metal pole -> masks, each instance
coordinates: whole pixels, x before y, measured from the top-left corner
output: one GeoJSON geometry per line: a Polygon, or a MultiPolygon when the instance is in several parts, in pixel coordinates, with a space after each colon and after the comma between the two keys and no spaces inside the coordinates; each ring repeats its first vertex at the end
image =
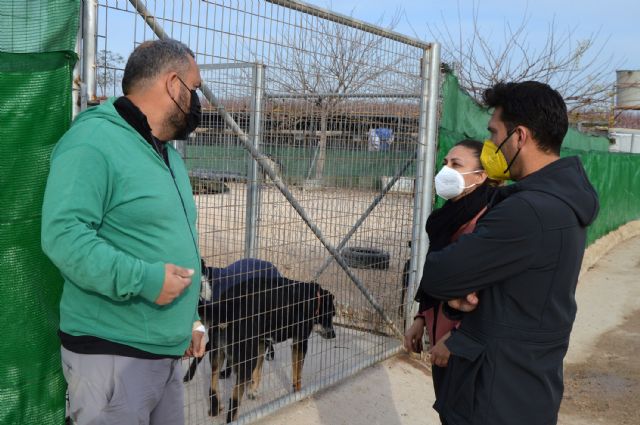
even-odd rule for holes
{"type": "MultiPolygon", "coordinates": [[[[278,189],[296,211],[305,223],[322,244],[331,254],[340,266],[394,333],[402,338],[403,334],[371,293],[351,270],[337,250],[324,236],[318,227],[313,223],[304,209],[283,183],[279,175],[275,172],[257,149],[252,144],[248,136],[240,127],[207,85],[203,82],[201,90],[205,97],[223,118],[225,122],[237,136],[241,142],[270,178],[278,189]]],[[[136,8],[159,38],[166,38],[167,35],[142,3],[135,0],[129,0],[136,8]]]]}
{"type": "Polygon", "coordinates": [[[72,118],[74,119],[81,111],[81,90],[82,78],[81,74],[82,66],[82,60],[83,56],[81,51],[82,41],[83,22],[84,10],[83,4],[81,1],[79,10],[80,16],[79,25],[76,40],[75,48],[74,50],[78,56],[78,60],[75,65],[73,72],[72,89],[71,95],[72,97],[72,118]]]}
{"type": "MultiPolygon", "coordinates": [[[[257,219],[258,221],[259,203],[258,164],[249,153],[248,155],[247,189],[247,207],[245,223],[245,258],[256,258],[257,219]]],[[[255,149],[260,151],[261,130],[262,100],[264,89],[264,66],[261,64],[255,64],[252,69],[253,79],[253,102],[250,120],[250,139],[255,149]]]]}
{"type": "Polygon", "coordinates": [[[82,22],[83,34],[82,79],[86,85],[88,102],[96,102],[96,69],[95,65],[96,61],[97,7],[97,0],[84,0],[83,11],[83,24],[82,22]]]}
{"type": "Polygon", "coordinates": [[[353,18],[348,16],[336,13],[323,8],[311,5],[295,0],[266,0],[267,2],[278,5],[324,19],[374,34],[384,38],[390,39],[404,44],[423,49],[429,49],[431,45],[423,41],[400,34],[353,18]]]}
{"type": "Polygon", "coordinates": [[[149,12],[141,0],[129,0],[130,4],[132,4],[136,10],[141,16],[145,22],[160,39],[167,39],[171,38],[156,21],[154,16],[149,12]]]}
{"type": "MultiPolygon", "coordinates": [[[[421,67],[422,88],[421,92],[418,140],[418,161],[416,169],[416,176],[414,208],[414,223],[412,235],[413,244],[411,250],[409,285],[407,292],[407,303],[413,297],[422,276],[423,267],[428,249],[428,240],[425,230],[426,221],[432,210],[433,184],[437,146],[437,119],[439,88],[440,62],[440,47],[439,43],[434,43],[430,49],[424,50],[421,67]]],[[[408,328],[417,307],[413,302],[413,308],[405,308],[405,323],[408,328]]]]}

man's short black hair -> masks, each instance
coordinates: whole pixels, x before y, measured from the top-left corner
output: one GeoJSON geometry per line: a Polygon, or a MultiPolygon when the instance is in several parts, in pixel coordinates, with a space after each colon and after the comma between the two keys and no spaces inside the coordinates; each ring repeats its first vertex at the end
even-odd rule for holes
{"type": "Polygon", "coordinates": [[[488,107],[495,108],[500,107],[502,111],[501,118],[510,133],[518,124],[526,127],[532,132],[532,136],[537,140],[538,147],[544,151],[559,154],[561,145],[568,128],[568,118],[566,105],[561,95],[547,84],[534,81],[499,83],[485,91],[483,95],[483,101],[488,107]]]}
{"type": "Polygon", "coordinates": [[[189,49],[186,45],[176,40],[170,39],[147,41],[136,47],[130,56],[125,67],[124,74],[122,81],[122,88],[125,95],[131,93],[132,89],[139,85],[141,86],[164,72],[169,70],[181,73],[186,72],[189,66],[189,56],[195,58],[193,51],[189,49]]]}

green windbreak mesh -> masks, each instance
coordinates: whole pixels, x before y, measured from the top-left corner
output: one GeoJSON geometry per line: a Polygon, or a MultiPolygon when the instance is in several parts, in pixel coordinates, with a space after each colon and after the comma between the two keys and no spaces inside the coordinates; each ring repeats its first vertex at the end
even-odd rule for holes
{"type": "Polygon", "coordinates": [[[588,229],[588,245],[611,231],[628,222],[640,218],[640,154],[628,154],[597,152],[588,152],[563,149],[561,156],[579,155],[589,178],[599,195],[600,205],[600,211],[597,219],[588,229]]]}
{"type": "MultiPolygon", "coordinates": [[[[440,128],[450,135],[455,135],[461,139],[466,138],[476,139],[482,141],[488,137],[487,125],[491,114],[460,88],[457,78],[451,74],[445,74],[443,84],[443,105],[440,123],[440,128]]],[[[583,134],[574,129],[570,128],[563,142],[563,147],[576,150],[608,152],[609,144],[608,139],[583,134]]]]}
{"type": "MultiPolygon", "coordinates": [[[[640,155],[608,153],[608,140],[603,137],[595,137],[582,134],[571,128],[563,142],[562,156],[576,155],[580,157],[590,179],[599,194],[601,207],[597,220],[588,229],[588,244],[625,223],[640,218],[640,155]]],[[[443,84],[443,101],[439,133],[439,142],[437,160],[438,168],[449,149],[457,142],[466,138],[473,138],[481,141],[488,137],[487,126],[490,114],[459,88],[458,81],[453,75],[446,74],[443,84]]],[[[441,207],[444,201],[437,196],[434,208],[441,207]]]]}
{"type": "Polygon", "coordinates": [[[40,227],[42,199],[49,166],[49,157],[53,146],[70,125],[71,116],[71,74],[76,58],[74,54],[61,52],[32,54],[0,53],[0,225],[0,297],[2,301],[3,347],[0,351],[0,424],[64,424],[65,405],[64,401],[66,384],[61,373],[59,343],[56,333],[58,326],[58,304],[63,283],[58,272],[43,254],[40,247],[40,227]]]}
{"type": "Polygon", "coordinates": [[[80,0],[0,0],[0,51],[11,53],[32,53],[73,50],[77,35],[80,0]]]}
{"type": "Polygon", "coordinates": [[[0,351],[0,424],[64,424],[66,382],[61,372],[59,342],[56,334],[59,321],[58,305],[62,287],[60,274],[43,254],[40,247],[40,224],[42,199],[49,167],[49,157],[53,146],[71,124],[71,78],[76,56],[72,53],[77,36],[80,0],[0,0],[0,207],[0,298],[2,302],[3,347],[0,351]]]}
{"type": "MultiPolygon", "coordinates": [[[[381,176],[392,176],[401,171],[407,161],[411,163],[402,175],[415,175],[415,153],[407,151],[371,152],[340,149],[327,149],[324,171],[323,183],[329,186],[365,189],[381,189],[381,176]]],[[[190,170],[211,169],[232,175],[246,176],[248,160],[246,150],[240,146],[231,148],[223,146],[189,146],[185,148],[187,165],[190,170]]],[[[315,148],[293,147],[280,147],[266,146],[261,148],[262,152],[274,155],[282,167],[281,171],[287,184],[300,184],[315,172],[314,163],[315,148]]]]}

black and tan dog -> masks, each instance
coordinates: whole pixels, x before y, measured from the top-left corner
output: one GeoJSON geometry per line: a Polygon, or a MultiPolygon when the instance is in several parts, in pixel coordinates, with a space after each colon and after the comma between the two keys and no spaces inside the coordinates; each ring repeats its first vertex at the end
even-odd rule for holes
{"type": "Polygon", "coordinates": [[[227,423],[237,418],[239,406],[245,390],[249,384],[248,394],[251,399],[255,397],[261,378],[265,349],[269,342],[277,343],[292,339],[292,383],[294,392],[301,390],[302,370],[310,336],[314,328],[324,338],[335,338],[335,332],[333,328],[333,318],[335,314],[334,299],[332,294],[315,283],[294,281],[283,277],[255,277],[233,286],[220,295],[219,300],[201,307],[201,315],[209,325],[209,352],[212,370],[210,393],[210,416],[217,416],[221,409],[218,391],[219,368],[225,356],[236,375],[236,380],[227,415],[227,423]]]}

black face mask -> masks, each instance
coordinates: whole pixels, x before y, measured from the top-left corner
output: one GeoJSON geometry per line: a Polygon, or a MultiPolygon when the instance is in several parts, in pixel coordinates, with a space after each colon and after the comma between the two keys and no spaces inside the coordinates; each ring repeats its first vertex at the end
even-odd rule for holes
{"type": "Polygon", "coordinates": [[[190,108],[188,112],[184,111],[180,105],[172,97],[172,99],[176,105],[185,116],[184,126],[176,129],[176,135],[173,137],[177,140],[186,139],[188,135],[194,131],[200,124],[202,115],[201,106],[196,90],[191,90],[183,81],[180,77],[178,77],[179,81],[189,90],[191,98],[190,99],[190,108]]]}

